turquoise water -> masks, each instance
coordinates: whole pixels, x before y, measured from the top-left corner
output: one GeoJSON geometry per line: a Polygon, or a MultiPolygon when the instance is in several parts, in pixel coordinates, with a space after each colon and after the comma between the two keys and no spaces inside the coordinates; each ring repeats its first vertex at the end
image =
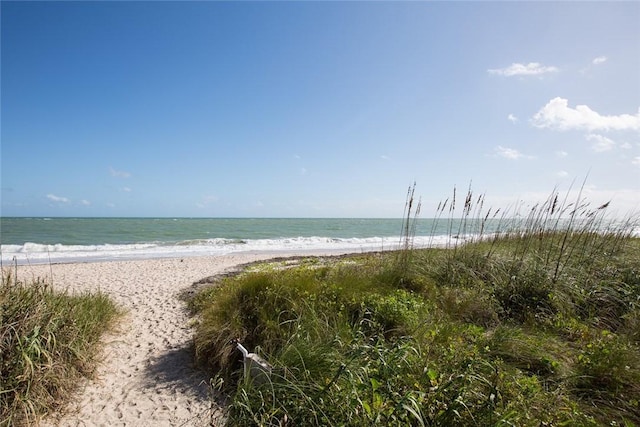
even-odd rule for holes
{"type": "MultiPolygon", "coordinates": [[[[398,247],[402,233],[402,219],[327,219],[209,218],[0,218],[0,239],[3,262],[54,262],[210,255],[220,255],[237,252],[327,251],[362,251],[392,249],[398,247]]],[[[422,245],[431,244],[449,235],[448,229],[452,225],[446,220],[420,219],[415,223],[415,242],[422,245]]]]}
{"type": "MultiPolygon", "coordinates": [[[[400,236],[402,221],[398,219],[283,219],[217,218],[213,219],[197,218],[8,218],[1,218],[0,223],[2,244],[21,245],[26,243],[78,245],[153,243],[177,243],[198,240],[219,238],[237,240],[272,239],[303,237],[355,238],[400,236]]],[[[429,220],[422,220],[425,229],[429,220]]]]}
{"type": "MultiPolygon", "coordinates": [[[[0,255],[3,263],[41,263],[202,256],[218,256],[233,253],[250,252],[299,254],[317,252],[358,252],[397,249],[402,245],[403,223],[402,219],[367,219],[223,218],[16,218],[2,217],[0,221],[0,255]]],[[[449,219],[419,219],[412,223],[413,229],[410,233],[414,247],[444,246],[463,241],[472,235],[488,235],[508,225],[505,220],[482,220],[468,219],[462,222],[449,219]]],[[[517,226],[518,220],[510,226],[517,226]]]]}

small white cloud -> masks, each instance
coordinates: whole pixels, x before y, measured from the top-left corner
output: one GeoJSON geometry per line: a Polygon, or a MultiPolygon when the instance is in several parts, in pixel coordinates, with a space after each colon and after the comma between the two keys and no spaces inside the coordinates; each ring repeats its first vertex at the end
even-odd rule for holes
{"type": "Polygon", "coordinates": [[[385,160],[385,161],[390,160],[390,157],[386,155],[382,155],[381,154],[380,159],[385,160]]]}
{"type": "Polygon", "coordinates": [[[112,167],[109,168],[111,176],[121,178],[127,178],[131,177],[131,173],[129,172],[118,170],[117,170],[112,167]]]}
{"type": "Polygon", "coordinates": [[[495,150],[496,155],[505,158],[513,160],[516,160],[525,156],[521,153],[518,150],[506,147],[500,146],[498,146],[495,150]]]}
{"type": "Polygon", "coordinates": [[[568,99],[557,97],[550,101],[535,114],[531,120],[532,125],[539,128],[545,128],[557,130],[579,130],[596,131],[625,130],[640,131],[640,110],[637,115],[624,114],[613,116],[604,116],[592,110],[586,105],[577,105],[575,109],[568,106],[568,99]]]}
{"type": "Polygon", "coordinates": [[[520,120],[514,115],[513,114],[509,114],[507,117],[508,120],[515,124],[516,123],[520,120]]]}
{"type": "Polygon", "coordinates": [[[563,178],[569,175],[570,174],[566,171],[563,170],[556,173],[557,176],[563,178]]]}
{"type": "Polygon", "coordinates": [[[615,142],[609,138],[602,135],[596,134],[588,134],[585,138],[589,141],[593,141],[592,149],[596,152],[603,152],[612,150],[615,146],[615,142]]]}
{"type": "Polygon", "coordinates": [[[568,152],[564,151],[560,150],[562,151],[556,151],[556,153],[555,153],[558,158],[563,158],[568,156],[568,152]]]}
{"type": "Polygon", "coordinates": [[[68,198],[59,196],[52,194],[47,194],[46,198],[47,197],[50,200],[57,203],[69,203],[70,201],[68,198]]]}
{"type": "Polygon", "coordinates": [[[544,66],[541,64],[536,62],[532,62],[527,64],[515,63],[511,64],[509,67],[498,69],[492,69],[486,70],[491,74],[495,74],[508,77],[517,76],[523,76],[540,75],[559,71],[557,67],[553,66],[544,66]]]}
{"type": "Polygon", "coordinates": [[[196,206],[200,208],[204,208],[210,204],[217,203],[220,199],[216,196],[212,195],[209,195],[202,197],[201,201],[196,203],[196,206]]]}
{"type": "Polygon", "coordinates": [[[129,187],[124,187],[123,186],[122,191],[126,192],[130,192],[133,190],[129,187]]]}
{"type": "Polygon", "coordinates": [[[618,143],[619,148],[624,149],[631,149],[632,147],[631,143],[627,142],[623,142],[619,144],[618,143]]]}
{"type": "Polygon", "coordinates": [[[91,202],[85,199],[82,199],[80,203],[84,206],[90,206],[91,204],[91,202]]]}
{"type": "Polygon", "coordinates": [[[640,156],[637,156],[633,158],[631,162],[633,165],[640,166],[640,156]]]}
{"type": "Polygon", "coordinates": [[[607,61],[607,57],[605,56],[600,56],[593,59],[592,64],[597,65],[601,64],[607,61]]]}

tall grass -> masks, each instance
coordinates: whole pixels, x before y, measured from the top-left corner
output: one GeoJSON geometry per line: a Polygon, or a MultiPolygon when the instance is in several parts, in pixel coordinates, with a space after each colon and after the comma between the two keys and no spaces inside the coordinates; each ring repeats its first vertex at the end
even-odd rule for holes
{"type": "Polygon", "coordinates": [[[36,279],[31,283],[21,283],[12,271],[7,270],[3,272],[0,288],[0,426],[34,424],[44,415],[62,407],[73,389],[77,386],[79,378],[91,374],[94,368],[98,342],[101,336],[112,324],[118,313],[117,309],[108,297],[102,293],[73,295],[55,291],[45,280],[36,279]]]}
{"type": "MultiPolygon", "coordinates": [[[[297,266],[275,262],[224,280],[221,285],[203,292],[191,303],[200,316],[195,342],[197,359],[217,377],[217,383],[230,394],[229,425],[530,425],[640,425],[640,240],[631,236],[636,218],[614,224],[605,217],[606,205],[590,208],[584,200],[568,201],[556,192],[520,217],[484,208],[484,195],[476,196],[469,190],[464,198],[457,194],[440,204],[438,216],[447,216],[450,243],[447,249],[414,249],[411,244],[401,245],[399,252],[328,260],[309,259],[297,266]],[[242,371],[240,357],[228,340],[236,337],[266,358],[275,368],[267,385],[238,381],[242,371]],[[454,200],[465,200],[460,209],[454,200]]],[[[415,202],[407,203],[403,228],[406,240],[411,238],[412,225],[407,225],[415,202]]],[[[407,201],[415,198],[410,188],[407,201]]]]}

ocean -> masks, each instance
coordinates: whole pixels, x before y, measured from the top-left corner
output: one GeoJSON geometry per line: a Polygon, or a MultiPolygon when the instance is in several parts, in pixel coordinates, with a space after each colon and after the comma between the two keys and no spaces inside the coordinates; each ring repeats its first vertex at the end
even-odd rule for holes
{"type": "MultiPolygon", "coordinates": [[[[403,223],[402,219],[360,219],[226,218],[17,218],[5,217],[0,219],[0,250],[3,264],[48,263],[200,256],[217,256],[240,252],[299,253],[325,251],[340,251],[359,252],[394,249],[400,248],[403,223]]],[[[448,220],[418,219],[415,225],[414,246],[443,245],[448,240],[450,224],[448,220]]]]}
{"type": "MultiPolygon", "coordinates": [[[[31,264],[191,257],[196,256],[219,256],[235,253],[254,253],[285,254],[367,252],[399,249],[403,244],[403,219],[365,219],[351,218],[335,219],[289,218],[50,218],[0,217],[0,252],[2,264],[31,264]]],[[[479,234],[486,237],[506,228],[517,229],[520,223],[501,219],[483,221],[478,219],[454,220],[447,218],[436,219],[421,218],[410,221],[413,247],[444,247],[457,244],[479,234]]],[[[603,221],[603,231],[631,226],[631,236],[640,237],[640,228],[637,223],[628,224],[603,221]]]]}

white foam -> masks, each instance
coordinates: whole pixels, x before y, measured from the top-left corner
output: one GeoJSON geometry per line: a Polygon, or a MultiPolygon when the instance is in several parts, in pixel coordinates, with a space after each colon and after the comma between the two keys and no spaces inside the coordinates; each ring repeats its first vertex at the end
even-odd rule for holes
{"type": "MultiPolygon", "coordinates": [[[[175,258],[197,256],[219,256],[232,253],[253,252],[299,252],[328,251],[365,252],[397,249],[400,245],[400,237],[340,238],[319,237],[318,236],[275,239],[252,239],[248,240],[215,238],[168,243],[156,242],[128,244],[74,245],[26,243],[22,245],[0,245],[3,265],[15,262],[19,264],[28,264],[57,263],[162,258],[175,258]]],[[[436,246],[444,246],[448,240],[447,236],[435,237],[416,237],[413,243],[415,247],[436,246]]]]}

